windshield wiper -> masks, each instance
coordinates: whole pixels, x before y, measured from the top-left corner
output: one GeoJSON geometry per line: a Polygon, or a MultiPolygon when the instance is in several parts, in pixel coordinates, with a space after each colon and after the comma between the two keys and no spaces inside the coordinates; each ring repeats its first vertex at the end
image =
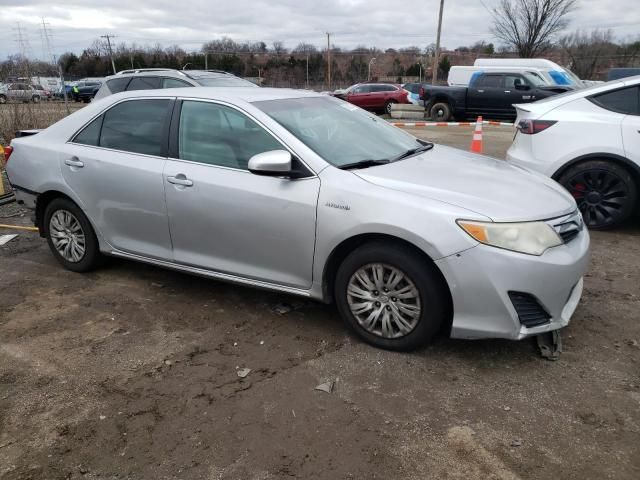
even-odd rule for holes
{"type": "Polygon", "coordinates": [[[412,149],[410,149],[403,153],[398,156],[394,157],[391,161],[395,161],[403,159],[416,154],[431,150],[434,146],[434,143],[425,143],[420,146],[412,149]]]}
{"type": "Polygon", "coordinates": [[[338,168],[345,170],[361,168],[365,168],[373,166],[385,164],[390,163],[390,159],[376,159],[378,160],[371,159],[362,160],[357,162],[350,163],[338,166],[338,168]]]}

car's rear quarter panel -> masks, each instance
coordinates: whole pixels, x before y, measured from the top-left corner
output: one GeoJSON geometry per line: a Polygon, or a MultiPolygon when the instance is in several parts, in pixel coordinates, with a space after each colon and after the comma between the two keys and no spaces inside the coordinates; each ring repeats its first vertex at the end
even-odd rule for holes
{"type": "Polygon", "coordinates": [[[536,160],[546,165],[544,172],[547,176],[553,176],[566,164],[579,157],[596,153],[607,153],[620,156],[624,156],[621,125],[624,115],[602,109],[585,98],[580,98],[548,112],[540,117],[541,120],[556,120],[556,124],[541,132],[530,136],[533,146],[533,154],[536,160]]]}

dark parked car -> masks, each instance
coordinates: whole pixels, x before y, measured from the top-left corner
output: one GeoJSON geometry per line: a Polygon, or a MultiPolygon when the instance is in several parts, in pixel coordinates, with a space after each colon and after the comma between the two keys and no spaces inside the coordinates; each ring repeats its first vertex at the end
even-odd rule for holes
{"type": "Polygon", "coordinates": [[[607,81],[617,80],[623,78],[640,75],[640,68],[611,68],[608,72],[607,77],[607,81]]]}
{"type": "Polygon", "coordinates": [[[357,84],[351,87],[343,94],[339,95],[334,95],[347,101],[364,109],[375,111],[383,111],[390,114],[391,109],[391,105],[395,103],[406,104],[410,103],[407,97],[409,92],[396,84],[372,83],[365,83],[361,84],[357,84]]]}
{"type": "Polygon", "coordinates": [[[102,83],[97,81],[87,81],[83,82],[78,82],[75,87],[79,90],[75,93],[73,86],[71,89],[71,94],[73,99],[78,102],[90,102],[94,97],[102,85],[102,83]]]}
{"type": "Polygon", "coordinates": [[[456,118],[464,119],[481,115],[493,118],[504,118],[512,120],[516,118],[516,110],[512,105],[532,102],[544,98],[571,90],[571,87],[557,86],[551,86],[545,83],[537,76],[525,72],[521,73],[507,72],[477,72],[472,77],[468,87],[423,85],[420,98],[425,101],[426,108],[432,118],[438,121],[446,121],[456,118]]]}

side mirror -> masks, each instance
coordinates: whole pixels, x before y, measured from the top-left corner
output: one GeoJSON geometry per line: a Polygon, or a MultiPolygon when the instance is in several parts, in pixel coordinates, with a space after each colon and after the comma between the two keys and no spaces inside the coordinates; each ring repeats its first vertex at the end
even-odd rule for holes
{"type": "Polygon", "coordinates": [[[525,90],[530,90],[531,87],[529,85],[522,83],[516,83],[515,85],[515,89],[518,90],[527,91],[525,90]]]}
{"type": "Polygon", "coordinates": [[[273,150],[254,155],[248,162],[248,170],[252,173],[258,175],[284,177],[290,176],[292,169],[292,157],[289,151],[283,150],[273,150]]]}

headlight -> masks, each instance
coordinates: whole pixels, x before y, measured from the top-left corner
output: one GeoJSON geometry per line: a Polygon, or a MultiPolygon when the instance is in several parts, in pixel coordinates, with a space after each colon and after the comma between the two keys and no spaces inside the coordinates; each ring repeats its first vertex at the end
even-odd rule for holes
{"type": "Polygon", "coordinates": [[[562,240],[552,227],[543,222],[499,223],[458,220],[458,225],[468,234],[480,243],[531,255],[541,255],[549,248],[563,244],[562,240]]]}

